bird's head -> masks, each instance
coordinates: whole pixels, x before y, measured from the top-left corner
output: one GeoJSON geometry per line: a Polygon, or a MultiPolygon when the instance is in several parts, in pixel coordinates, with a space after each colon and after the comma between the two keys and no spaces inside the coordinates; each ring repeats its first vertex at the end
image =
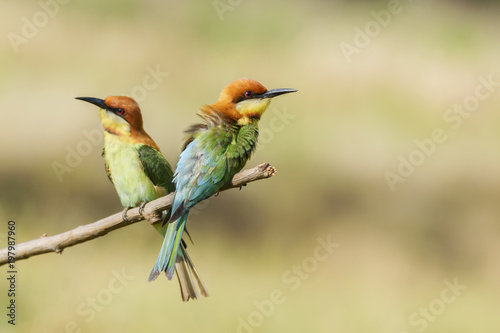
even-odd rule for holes
{"type": "Polygon", "coordinates": [[[239,124],[247,124],[256,120],[258,121],[269,105],[272,98],[280,95],[298,91],[294,89],[285,88],[269,90],[257,81],[250,79],[239,79],[231,83],[223,89],[218,101],[210,106],[213,109],[220,110],[232,118],[238,121],[239,124]]]}
{"type": "Polygon", "coordinates": [[[141,132],[143,131],[143,122],[140,108],[137,102],[132,98],[124,96],[109,96],[108,98],[102,99],[90,97],[77,97],[76,99],[82,100],[93,104],[99,107],[99,116],[105,130],[118,135],[129,135],[133,130],[141,132]]]}

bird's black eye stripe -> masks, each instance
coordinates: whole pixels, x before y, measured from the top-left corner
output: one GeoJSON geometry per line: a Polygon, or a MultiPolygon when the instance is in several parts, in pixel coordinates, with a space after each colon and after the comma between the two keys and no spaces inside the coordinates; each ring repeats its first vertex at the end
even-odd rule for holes
{"type": "Polygon", "coordinates": [[[234,103],[237,103],[242,101],[248,99],[256,98],[257,96],[255,93],[250,90],[248,90],[235,100],[234,99],[234,103]]]}

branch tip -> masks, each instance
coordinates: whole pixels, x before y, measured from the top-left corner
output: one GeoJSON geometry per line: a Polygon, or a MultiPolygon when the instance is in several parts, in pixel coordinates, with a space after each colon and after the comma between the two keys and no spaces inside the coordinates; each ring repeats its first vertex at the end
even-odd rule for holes
{"type": "Polygon", "coordinates": [[[266,170],[268,174],[268,177],[272,177],[276,175],[277,171],[276,168],[275,168],[271,166],[269,166],[266,170]]]}

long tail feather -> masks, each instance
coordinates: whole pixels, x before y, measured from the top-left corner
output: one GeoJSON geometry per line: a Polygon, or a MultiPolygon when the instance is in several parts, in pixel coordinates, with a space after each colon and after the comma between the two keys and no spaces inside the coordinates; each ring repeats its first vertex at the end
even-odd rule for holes
{"type": "Polygon", "coordinates": [[[175,234],[173,247],[167,262],[163,269],[168,279],[171,280],[174,274],[175,268],[175,264],[177,261],[179,250],[180,245],[181,247],[182,237],[185,225],[185,221],[187,220],[187,215],[183,215],[180,219],[182,223],[179,225],[175,234]]]}
{"type": "Polygon", "coordinates": [[[188,254],[187,250],[184,243],[181,243],[180,251],[177,257],[175,267],[176,265],[176,271],[180,286],[181,294],[183,301],[187,301],[190,299],[199,299],[198,290],[204,297],[208,297],[209,294],[188,254]]]}
{"type": "Polygon", "coordinates": [[[156,263],[150,274],[148,281],[154,281],[162,271],[166,272],[168,279],[172,279],[174,273],[176,260],[179,247],[182,237],[182,235],[187,218],[187,214],[181,216],[177,221],[169,222],[162,246],[159,253],[156,263]]]}
{"type": "MultiPolygon", "coordinates": [[[[208,292],[187,251],[187,245],[182,238],[180,245],[175,264],[175,270],[179,283],[183,301],[187,301],[190,299],[198,299],[200,292],[202,296],[208,297],[208,292]]],[[[169,225],[165,225],[163,226],[158,223],[153,225],[158,232],[165,238],[169,225]]],[[[155,273],[154,278],[151,274],[150,279],[154,279],[162,272],[158,269],[155,273]]],[[[183,232],[188,235],[191,242],[193,242],[186,227],[183,232]]]]}
{"type": "MultiPolygon", "coordinates": [[[[178,279],[181,291],[181,296],[184,301],[188,301],[190,298],[197,299],[199,298],[196,288],[193,282],[192,277],[185,259],[181,253],[178,254],[175,266],[176,266],[176,272],[178,279]]],[[[184,252],[184,246],[181,246],[181,252],[184,252]]]]}

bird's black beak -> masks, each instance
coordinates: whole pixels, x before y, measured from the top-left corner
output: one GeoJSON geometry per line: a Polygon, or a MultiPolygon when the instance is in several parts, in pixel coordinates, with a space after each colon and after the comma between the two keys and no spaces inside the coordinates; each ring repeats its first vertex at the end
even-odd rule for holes
{"type": "Polygon", "coordinates": [[[106,105],[104,100],[102,99],[90,97],[78,97],[74,98],[76,99],[88,102],[97,106],[102,109],[108,110],[111,111],[111,109],[106,105]]]}
{"type": "Polygon", "coordinates": [[[296,92],[299,90],[287,88],[278,88],[280,89],[275,89],[269,90],[261,95],[259,96],[262,98],[271,98],[284,94],[289,93],[296,92]]]}

